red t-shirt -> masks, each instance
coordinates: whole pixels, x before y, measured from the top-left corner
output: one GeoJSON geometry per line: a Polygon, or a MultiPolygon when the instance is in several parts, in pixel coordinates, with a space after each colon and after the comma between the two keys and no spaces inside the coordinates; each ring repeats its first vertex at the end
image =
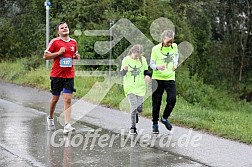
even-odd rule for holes
{"type": "Polygon", "coordinates": [[[60,64],[60,59],[63,58],[69,58],[73,60],[73,57],[76,52],[77,54],[77,44],[76,40],[70,38],[68,41],[65,41],[59,37],[58,37],[51,40],[45,52],[52,53],[59,51],[61,47],[63,47],[65,48],[65,52],[61,55],[55,58],[54,59],[52,67],[50,74],[51,77],[66,78],[74,78],[74,67],[72,64],[71,67],[61,67],[60,64]]]}

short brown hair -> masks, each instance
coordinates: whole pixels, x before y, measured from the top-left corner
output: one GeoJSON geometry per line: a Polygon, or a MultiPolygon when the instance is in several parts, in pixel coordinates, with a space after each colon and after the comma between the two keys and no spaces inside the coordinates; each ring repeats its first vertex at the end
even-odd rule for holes
{"type": "Polygon", "coordinates": [[[55,30],[56,28],[57,33],[59,30],[59,26],[63,24],[67,24],[67,23],[63,21],[57,24],[55,30]]]}

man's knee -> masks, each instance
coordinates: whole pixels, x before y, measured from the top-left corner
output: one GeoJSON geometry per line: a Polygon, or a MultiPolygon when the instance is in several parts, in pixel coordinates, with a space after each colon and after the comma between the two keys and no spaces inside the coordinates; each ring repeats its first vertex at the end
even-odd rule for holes
{"type": "Polygon", "coordinates": [[[71,103],[71,99],[70,98],[66,98],[64,101],[65,103],[70,104],[71,103]]]}
{"type": "Polygon", "coordinates": [[[51,99],[51,103],[57,103],[59,99],[59,96],[53,96],[51,99]]]}
{"type": "Polygon", "coordinates": [[[70,104],[71,102],[71,96],[65,96],[64,98],[64,102],[70,104]]]}

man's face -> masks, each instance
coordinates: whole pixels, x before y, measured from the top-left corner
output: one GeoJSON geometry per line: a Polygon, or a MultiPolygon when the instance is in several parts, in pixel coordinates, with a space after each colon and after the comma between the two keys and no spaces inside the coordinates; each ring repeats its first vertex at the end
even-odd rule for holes
{"type": "Polygon", "coordinates": [[[168,37],[165,37],[163,40],[163,46],[166,47],[170,47],[172,45],[173,41],[173,39],[168,37]]]}
{"type": "Polygon", "coordinates": [[[63,36],[62,37],[70,35],[69,34],[69,29],[67,24],[65,22],[64,24],[60,24],[58,28],[58,32],[59,36],[63,36]]]}

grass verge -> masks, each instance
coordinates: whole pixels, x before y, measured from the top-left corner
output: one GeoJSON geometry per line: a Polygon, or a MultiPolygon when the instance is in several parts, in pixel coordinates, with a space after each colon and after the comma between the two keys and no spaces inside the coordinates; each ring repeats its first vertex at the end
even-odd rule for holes
{"type": "MultiPolygon", "coordinates": [[[[201,130],[226,138],[242,142],[248,144],[252,144],[252,108],[251,104],[240,101],[235,101],[223,92],[215,90],[215,95],[219,102],[218,107],[205,107],[199,103],[195,104],[190,103],[184,99],[181,95],[177,95],[177,103],[170,119],[172,123],[179,125],[201,130]]],[[[44,67],[44,65],[39,67],[39,68],[27,70],[24,66],[23,60],[19,60],[15,62],[4,62],[0,63],[1,67],[0,75],[0,79],[10,82],[20,84],[24,84],[46,90],[50,90],[49,70],[44,67]]],[[[123,92],[122,86],[117,84],[113,85],[101,102],[97,101],[97,94],[95,93],[87,95],[91,88],[98,82],[103,82],[103,78],[99,77],[75,77],[75,86],[78,91],[74,94],[76,98],[80,98],[84,97],[84,99],[94,103],[99,103],[108,107],[116,108],[121,110],[128,111],[129,106],[123,92]]],[[[145,99],[143,116],[151,118],[151,97],[145,99]]],[[[164,107],[165,102],[163,99],[161,112],[164,107]]],[[[103,88],[96,88],[98,93],[103,88]]]]}

